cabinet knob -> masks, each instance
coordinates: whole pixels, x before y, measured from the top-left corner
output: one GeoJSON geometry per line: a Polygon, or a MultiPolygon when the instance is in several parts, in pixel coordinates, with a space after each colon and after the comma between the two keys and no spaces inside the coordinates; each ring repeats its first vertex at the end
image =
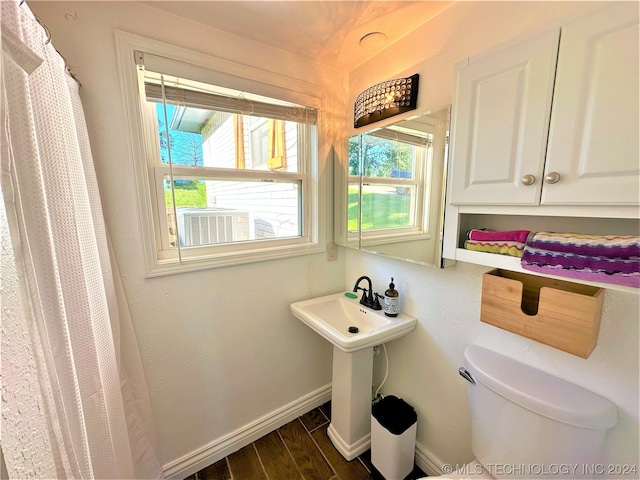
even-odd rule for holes
{"type": "Polygon", "coordinates": [[[528,175],[524,175],[521,180],[522,185],[526,186],[530,186],[534,184],[535,182],[535,176],[530,174],[526,174],[528,175]]]}
{"type": "Polygon", "coordinates": [[[551,172],[544,176],[544,181],[549,184],[553,184],[557,183],[560,179],[561,177],[559,173],[555,172],[551,172]]]}

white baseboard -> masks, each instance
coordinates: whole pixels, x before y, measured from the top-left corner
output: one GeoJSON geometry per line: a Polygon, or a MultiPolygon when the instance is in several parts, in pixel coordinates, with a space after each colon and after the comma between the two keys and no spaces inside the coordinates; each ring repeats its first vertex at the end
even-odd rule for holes
{"type": "Polygon", "coordinates": [[[315,408],[331,400],[331,383],[278,409],[253,422],[246,425],[182,457],[163,466],[165,477],[169,480],[181,480],[235,452],[247,445],[275,430],[315,408]]]}
{"type": "Polygon", "coordinates": [[[327,434],[336,449],[348,462],[370,449],[371,443],[371,433],[368,434],[351,444],[347,444],[331,423],[327,429],[327,434]]]}
{"type": "Polygon", "coordinates": [[[420,444],[416,443],[416,450],[415,461],[417,466],[421,469],[429,476],[438,476],[445,475],[441,467],[444,463],[431,452],[426,449],[420,444]]]}

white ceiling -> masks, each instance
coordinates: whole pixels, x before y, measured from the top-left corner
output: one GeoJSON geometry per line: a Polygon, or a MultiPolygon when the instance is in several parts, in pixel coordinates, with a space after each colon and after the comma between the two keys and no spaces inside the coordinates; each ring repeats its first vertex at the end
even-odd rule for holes
{"type": "Polygon", "coordinates": [[[435,1],[373,0],[351,1],[332,0],[324,1],[289,0],[271,1],[236,1],[143,1],[147,5],[185,18],[329,65],[352,68],[374,55],[379,49],[364,49],[359,46],[360,38],[370,32],[383,32],[387,37],[387,46],[451,5],[452,1],[435,1]]]}

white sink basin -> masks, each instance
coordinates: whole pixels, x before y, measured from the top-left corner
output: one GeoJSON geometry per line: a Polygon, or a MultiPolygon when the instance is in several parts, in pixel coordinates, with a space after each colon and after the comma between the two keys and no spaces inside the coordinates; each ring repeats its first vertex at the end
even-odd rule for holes
{"type": "Polygon", "coordinates": [[[330,295],[291,304],[291,309],[294,315],[315,331],[341,350],[345,352],[352,352],[382,344],[405,335],[414,329],[418,319],[401,313],[396,317],[386,317],[382,311],[376,311],[359,304],[359,298],[348,298],[344,292],[330,295]],[[349,332],[349,327],[357,327],[358,333],[349,332]]]}

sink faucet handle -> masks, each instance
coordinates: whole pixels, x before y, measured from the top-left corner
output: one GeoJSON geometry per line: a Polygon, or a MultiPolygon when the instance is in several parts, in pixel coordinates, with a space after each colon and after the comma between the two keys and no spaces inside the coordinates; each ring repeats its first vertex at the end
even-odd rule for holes
{"type": "Polygon", "coordinates": [[[369,301],[367,293],[368,293],[367,289],[366,288],[358,287],[357,290],[361,290],[364,292],[363,293],[360,300],[360,304],[367,306],[369,306],[369,301]]]}
{"type": "Polygon", "coordinates": [[[374,304],[374,294],[373,289],[374,288],[370,287],[369,294],[368,298],[369,306],[373,306],[374,304]]]}
{"type": "Polygon", "coordinates": [[[379,298],[385,298],[379,294],[374,292],[375,298],[374,302],[373,300],[372,308],[375,310],[382,310],[382,308],[379,298]]]}

